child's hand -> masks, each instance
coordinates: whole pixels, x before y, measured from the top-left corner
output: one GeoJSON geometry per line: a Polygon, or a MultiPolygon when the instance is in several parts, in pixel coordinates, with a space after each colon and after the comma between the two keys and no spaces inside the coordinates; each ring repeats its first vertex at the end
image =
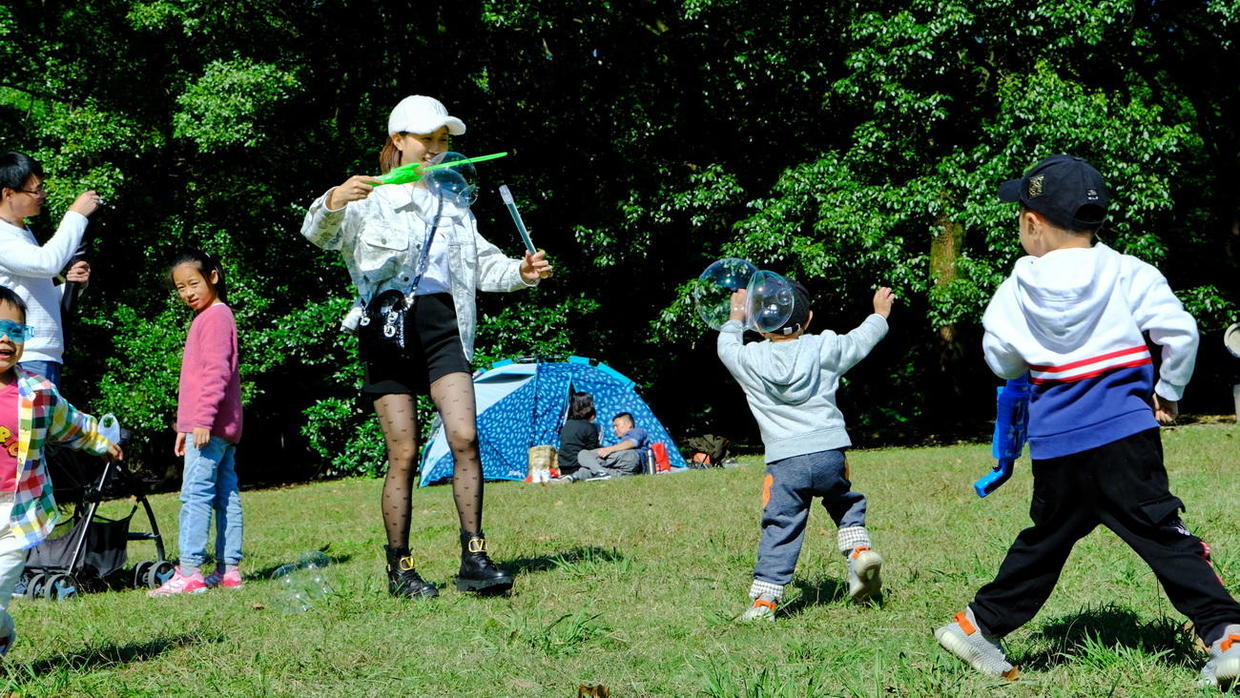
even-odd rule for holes
{"type": "Polygon", "coordinates": [[[730,302],[729,321],[739,321],[744,322],[746,314],[745,310],[747,298],[747,290],[743,289],[738,289],[731,294],[730,302]]]}
{"type": "Polygon", "coordinates": [[[174,448],[174,455],[180,457],[185,455],[185,443],[186,433],[177,433],[174,448]]]}
{"type": "Polygon", "coordinates": [[[197,449],[201,449],[207,445],[211,437],[209,429],[204,427],[194,427],[192,433],[193,444],[197,449]]]}
{"type": "Polygon", "coordinates": [[[1171,401],[1154,394],[1153,398],[1154,402],[1154,415],[1157,421],[1163,425],[1170,425],[1174,423],[1178,417],[1178,401],[1171,401]]]}
{"type": "Polygon", "coordinates": [[[124,459],[123,451],[119,444],[111,444],[107,452],[101,457],[106,461],[120,461],[124,459]]]}
{"type": "Polygon", "coordinates": [[[888,317],[892,309],[895,297],[892,289],[885,287],[881,287],[876,292],[873,298],[874,313],[886,318],[888,317]]]}

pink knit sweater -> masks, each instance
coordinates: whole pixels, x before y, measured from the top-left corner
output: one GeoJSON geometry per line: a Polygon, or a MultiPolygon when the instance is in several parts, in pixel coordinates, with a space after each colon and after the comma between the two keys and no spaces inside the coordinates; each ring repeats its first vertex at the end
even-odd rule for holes
{"type": "Polygon", "coordinates": [[[239,443],[242,431],[242,415],[237,334],[231,309],[222,302],[202,310],[192,321],[185,346],[179,383],[178,406],[176,429],[180,433],[190,433],[194,427],[208,427],[212,435],[220,437],[231,443],[239,443]]]}

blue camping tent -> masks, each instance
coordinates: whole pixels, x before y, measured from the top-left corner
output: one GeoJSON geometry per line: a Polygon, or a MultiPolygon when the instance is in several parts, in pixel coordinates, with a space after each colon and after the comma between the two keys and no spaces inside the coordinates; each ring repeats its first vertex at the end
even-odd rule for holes
{"type": "MultiPolygon", "coordinates": [[[[631,412],[637,425],[648,432],[651,442],[665,442],[672,467],[685,467],[684,460],[667,431],[635,391],[632,380],[597,360],[574,356],[562,362],[531,359],[503,360],[474,375],[478,435],[484,479],[524,480],[527,473],[528,448],[535,445],[559,445],[558,433],[567,413],[570,391],[584,391],[592,394],[600,423],[607,425],[612,415],[622,412],[631,412]]],[[[421,458],[421,486],[452,477],[453,460],[441,425],[437,423],[421,458]]],[[[601,445],[611,445],[618,439],[605,427],[601,445]]]]}

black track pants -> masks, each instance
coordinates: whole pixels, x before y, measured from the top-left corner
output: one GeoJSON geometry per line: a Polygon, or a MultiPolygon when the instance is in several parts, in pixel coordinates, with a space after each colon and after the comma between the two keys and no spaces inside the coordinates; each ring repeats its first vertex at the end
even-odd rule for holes
{"type": "Polygon", "coordinates": [[[1240,607],[1227,591],[1209,561],[1207,545],[1186,530],[1179,517],[1184,504],[1169,491],[1158,428],[1147,430],[1091,450],[1057,458],[1033,461],[1034,486],[1030,514],[1033,525],[1021,532],[1008,552],[994,580],[979,590],[971,606],[983,632],[1000,638],[1030,621],[1050,595],[1074,544],[1100,524],[1112,530],[1150,566],[1174,607],[1193,622],[1199,635],[1208,644],[1220,637],[1227,623],[1240,623],[1240,607]]]}

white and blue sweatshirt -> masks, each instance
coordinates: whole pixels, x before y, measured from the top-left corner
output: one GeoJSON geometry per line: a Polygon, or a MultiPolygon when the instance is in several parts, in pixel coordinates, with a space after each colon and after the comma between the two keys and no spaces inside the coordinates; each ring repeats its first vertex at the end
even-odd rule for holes
{"type": "Polygon", "coordinates": [[[742,344],[743,327],[739,321],[730,321],[721,328],[716,349],[720,359],[742,388],[759,427],[765,449],[765,462],[770,463],[794,456],[851,446],[843,416],[836,404],[836,394],[841,376],[865,357],[887,333],[888,325],[882,315],[872,314],[855,329],[842,336],[828,330],[818,335],[805,334],[794,340],[778,342],[764,341],[742,344]]]}
{"type": "Polygon", "coordinates": [[[1033,385],[1028,434],[1032,459],[1056,458],[1091,449],[1157,426],[1150,404],[1152,391],[1171,402],[1180,400],[1194,369],[1198,338],[1196,323],[1171,291],[1165,278],[1155,267],[1098,243],[1091,248],[1056,249],[1040,257],[1026,256],[1017,261],[1012,275],[1001,284],[983,316],[985,360],[998,376],[1010,379],[1028,371],[1033,385]],[[1162,349],[1160,376],[1155,386],[1153,361],[1142,333],[1162,349]]]}

